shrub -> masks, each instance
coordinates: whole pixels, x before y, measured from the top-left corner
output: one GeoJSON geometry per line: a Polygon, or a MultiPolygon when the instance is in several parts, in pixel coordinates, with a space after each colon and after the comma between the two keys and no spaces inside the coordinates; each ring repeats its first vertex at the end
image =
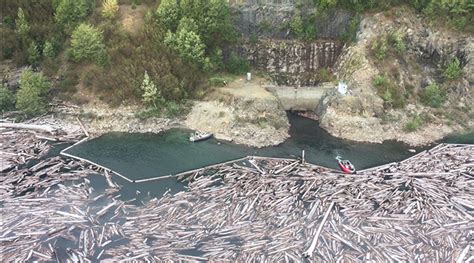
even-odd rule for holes
{"type": "Polygon", "coordinates": [[[56,7],[54,16],[55,20],[65,31],[69,32],[75,28],[77,24],[84,20],[88,13],[88,5],[87,0],[59,0],[56,7]]]}
{"type": "Polygon", "coordinates": [[[419,129],[424,123],[424,122],[423,118],[419,115],[416,116],[411,119],[411,120],[406,123],[404,127],[404,131],[409,132],[413,132],[419,129]]]}
{"type": "Polygon", "coordinates": [[[226,66],[228,71],[233,74],[243,74],[249,71],[250,70],[250,66],[248,61],[245,59],[238,56],[232,53],[228,60],[226,66]]]}
{"type": "Polygon", "coordinates": [[[387,82],[388,82],[387,79],[386,75],[382,74],[380,74],[376,76],[375,77],[373,81],[374,86],[378,87],[385,86],[386,86],[387,82]]]}
{"type": "Polygon", "coordinates": [[[304,36],[304,27],[303,22],[300,15],[294,15],[290,22],[290,27],[291,31],[296,37],[301,38],[304,36]]]}
{"type": "Polygon", "coordinates": [[[0,111],[8,111],[13,109],[15,104],[15,98],[12,92],[4,86],[2,85],[0,85],[0,111]]]}
{"type": "Polygon", "coordinates": [[[401,108],[405,107],[407,98],[406,98],[404,90],[399,87],[389,79],[389,77],[385,74],[379,74],[373,78],[373,83],[377,90],[378,95],[383,99],[386,106],[397,108],[401,108]]]}
{"type": "Polygon", "coordinates": [[[115,18],[119,10],[119,6],[117,0],[104,0],[102,6],[102,16],[107,19],[111,19],[115,18]]]}
{"type": "Polygon", "coordinates": [[[102,65],[106,63],[107,58],[106,49],[102,32],[97,29],[93,26],[88,24],[81,24],[76,28],[72,34],[71,39],[71,48],[70,53],[71,57],[75,62],[79,62],[85,60],[94,61],[98,64],[102,65]]]}
{"type": "Polygon", "coordinates": [[[382,60],[386,58],[388,50],[387,40],[386,37],[380,37],[380,38],[374,41],[372,45],[372,50],[374,53],[374,54],[377,59],[382,60]]]}
{"type": "Polygon", "coordinates": [[[26,39],[30,30],[30,27],[27,20],[26,19],[25,14],[22,8],[19,8],[18,10],[16,22],[16,31],[19,36],[24,39],[26,39]]]}
{"type": "Polygon", "coordinates": [[[317,73],[318,79],[319,81],[324,82],[329,82],[335,79],[331,71],[327,68],[321,68],[317,73]]]}
{"type": "Polygon", "coordinates": [[[391,46],[393,47],[398,54],[401,54],[405,52],[406,50],[406,46],[404,36],[401,32],[397,31],[393,31],[389,34],[389,38],[391,46]]]}
{"type": "Polygon", "coordinates": [[[426,105],[434,108],[438,108],[442,106],[446,99],[446,92],[435,83],[434,83],[425,88],[426,89],[422,92],[421,97],[422,103],[426,105]]]}
{"type": "Polygon", "coordinates": [[[209,78],[209,85],[215,87],[222,87],[226,86],[227,82],[226,79],[225,79],[221,77],[213,77],[209,78]]]}
{"type": "Polygon", "coordinates": [[[458,58],[454,58],[447,66],[444,71],[443,74],[444,77],[449,80],[453,80],[459,78],[462,74],[462,70],[459,59],[458,58]]]}
{"type": "Polygon", "coordinates": [[[343,33],[341,36],[342,40],[347,43],[354,42],[357,40],[357,34],[359,27],[361,19],[359,15],[354,15],[356,16],[352,17],[347,28],[343,33]]]}
{"type": "Polygon", "coordinates": [[[49,59],[53,59],[56,55],[56,53],[53,45],[50,41],[46,41],[43,47],[43,53],[44,57],[48,58],[49,59]]]}
{"type": "Polygon", "coordinates": [[[190,109],[184,104],[179,104],[173,101],[168,101],[166,104],[166,116],[169,118],[180,116],[186,114],[186,112],[190,109]]]}
{"type": "Polygon", "coordinates": [[[29,64],[33,66],[37,66],[40,61],[41,56],[39,50],[39,49],[35,42],[33,40],[30,45],[27,51],[28,55],[28,60],[29,64]]]}
{"type": "Polygon", "coordinates": [[[42,73],[36,73],[30,70],[26,70],[20,75],[19,89],[17,93],[16,100],[16,105],[17,109],[23,112],[27,116],[33,116],[41,114],[47,111],[47,105],[46,96],[49,91],[50,85],[49,81],[44,77],[42,73]]]}

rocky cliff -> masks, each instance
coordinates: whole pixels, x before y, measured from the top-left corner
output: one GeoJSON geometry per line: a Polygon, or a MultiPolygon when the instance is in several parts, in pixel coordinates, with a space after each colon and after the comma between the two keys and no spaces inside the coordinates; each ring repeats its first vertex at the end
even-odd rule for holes
{"type": "Polygon", "coordinates": [[[264,40],[257,43],[247,43],[237,48],[239,55],[248,59],[253,67],[271,73],[274,77],[275,81],[280,85],[300,85],[307,86],[317,84],[320,80],[317,75],[317,71],[323,68],[332,68],[338,57],[342,49],[342,44],[337,41],[320,41],[307,43],[295,40],[282,40],[273,39],[269,40],[264,40]]]}
{"type": "Polygon", "coordinates": [[[328,92],[316,111],[320,116],[320,125],[334,135],[352,140],[378,142],[391,139],[403,141],[413,145],[425,144],[439,139],[455,131],[474,130],[474,124],[473,53],[474,36],[439,28],[432,28],[410,10],[402,8],[395,8],[392,13],[403,13],[403,16],[394,17],[386,14],[371,14],[362,20],[356,43],[344,50],[335,66],[335,71],[338,79],[348,82],[349,94],[341,95],[334,91],[328,92]],[[460,60],[461,76],[455,79],[448,79],[445,75],[446,65],[455,59],[460,60]],[[438,105],[430,105],[423,101],[425,93],[440,101],[438,105]],[[395,37],[401,46],[399,51],[390,51],[395,37]],[[428,94],[427,88],[434,85],[441,91],[437,94],[428,94]]]}
{"type": "Polygon", "coordinates": [[[298,40],[296,36],[292,35],[289,25],[295,15],[308,16],[317,12],[316,8],[303,6],[300,1],[290,0],[230,0],[235,25],[238,31],[248,40],[242,45],[237,46],[235,51],[242,57],[248,58],[254,68],[271,73],[277,83],[281,85],[300,85],[309,86],[319,83],[316,73],[320,69],[324,68],[331,69],[339,55],[343,45],[338,40],[346,30],[352,15],[348,11],[332,9],[319,12],[313,21],[316,31],[317,41],[306,41],[298,40]]]}

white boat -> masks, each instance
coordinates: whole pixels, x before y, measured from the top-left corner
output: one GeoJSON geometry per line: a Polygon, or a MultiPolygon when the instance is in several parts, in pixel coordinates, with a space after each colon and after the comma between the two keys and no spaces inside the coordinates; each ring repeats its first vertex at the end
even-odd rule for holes
{"type": "Polygon", "coordinates": [[[205,140],[210,138],[214,135],[211,133],[209,133],[196,131],[196,132],[191,134],[189,138],[190,141],[192,142],[196,142],[205,140]]]}

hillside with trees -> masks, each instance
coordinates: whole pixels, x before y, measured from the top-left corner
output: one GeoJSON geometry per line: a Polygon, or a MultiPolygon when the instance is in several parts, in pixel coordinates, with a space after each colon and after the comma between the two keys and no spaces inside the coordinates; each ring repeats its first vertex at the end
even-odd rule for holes
{"type": "MultiPolygon", "coordinates": [[[[145,115],[159,115],[165,113],[179,114],[188,100],[202,97],[210,85],[220,85],[226,81],[219,76],[226,74],[242,74],[249,70],[249,61],[234,52],[232,47],[244,41],[254,41],[251,36],[242,35],[234,25],[232,6],[225,0],[101,0],[0,0],[1,36],[0,44],[2,64],[14,69],[29,69],[20,74],[17,85],[10,85],[4,75],[0,89],[1,111],[16,109],[28,117],[46,112],[51,99],[67,100],[77,104],[86,103],[91,100],[100,100],[114,107],[126,104],[141,104],[145,115]],[[139,21],[130,29],[127,20],[130,15],[133,21],[139,21]]],[[[349,44],[354,41],[363,14],[390,10],[393,6],[406,6],[433,25],[457,32],[472,33],[474,5],[468,1],[421,0],[413,1],[394,0],[374,1],[305,0],[293,1],[297,11],[284,27],[292,33],[287,37],[304,41],[312,41],[318,38],[317,21],[324,18],[324,10],[345,10],[353,15],[346,29],[337,40],[349,44]]],[[[402,102],[397,93],[389,94],[383,89],[380,94],[395,107],[402,102]]],[[[433,87],[418,99],[437,104],[440,99],[428,99],[440,93],[433,87]]],[[[446,78],[455,78],[461,63],[454,61],[446,71],[446,78]]],[[[374,43],[374,47],[382,56],[387,43],[374,43]]]]}

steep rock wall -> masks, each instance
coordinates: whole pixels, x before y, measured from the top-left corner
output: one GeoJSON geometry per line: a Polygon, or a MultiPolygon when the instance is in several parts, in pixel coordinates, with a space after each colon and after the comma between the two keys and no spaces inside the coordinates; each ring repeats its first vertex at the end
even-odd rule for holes
{"type": "Polygon", "coordinates": [[[249,60],[251,64],[254,68],[268,72],[272,74],[276,82],[281,85],[301,85],[305,86],[317,84],[319,81],[317,71],[322,68],[332,68],[342,50],[342,43],[330,40],[313,42],[308,43],[294,40],[282,40],[272,39],[270,40],[265,40],[255,43],[247,43],[237,48],[239,55],[249,60]]]}
{"type": "Polygon", "coordinates": [[[338,40],[346,30],[353,14],[344,10],[332,9],[317,12],[313,5],[309,5],[303,1],[291,0],[228,0],[231,5],[234,23],[237,29],[248,40],[245,44],[232,48],[238,55],[249,60],[253,68],[270,73],[278,85],[294,85],[313,86],[319,83],[317,71],[323,68],[332,68],[342,49],[342,45],[338,40]],[[317,13],[314,19],[317,41],[307,42],[296,39],[289,28],[290,22],[295,15],[304,16],[317,13]]]}
{"type": "Polygon", "coordinates": [[[314,22],[318,38],[338,38],[342,36],[346,30],[353,15],[350,11],[338,9],[317,10],[313,7],[295,3],[295,0],[231,0],[232,13],[234,24],[239,32],[244,36],[249,37],[288,39],[294,38],[290,31],[288,26],[290,22],[295,15],[300,15],[304,16],[317,13],[314,22]]]}

